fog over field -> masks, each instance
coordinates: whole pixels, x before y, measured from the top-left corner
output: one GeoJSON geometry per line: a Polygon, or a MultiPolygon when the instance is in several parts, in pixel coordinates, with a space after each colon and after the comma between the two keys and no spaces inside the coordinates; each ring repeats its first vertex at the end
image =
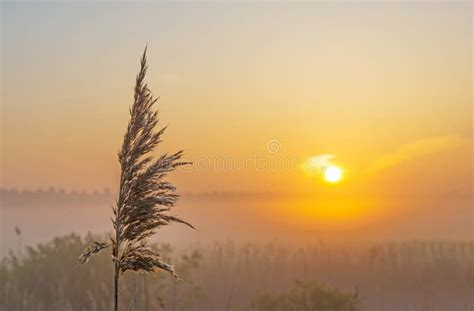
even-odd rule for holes
{"type": "MultiPolygon", "coordinates": [[[[355,221],[338,228],[316,225],[300,228],[280,222],[281,210],[302,204],[298,200],[271,193],[221,193],[184,194],[176,213],[194,221],[197,231],[179,225],[163,229],[153,239],[162,254],[183,273],[184,281],[176,285],[168,275],[163,273],[144,279],[141,274],[127,276],[121,288],[122,302],[135,311],[150,308],[186,310],[253,310],[252,305],[263,303],[258,293],[284,291],[293,286],[307,286],[315,281],[341,290],[358,299],[363,311],[418,311],[423,310],[470,311],[474,305],[473,295],[474,285],[474,246],[472,238],[471,198],[446,198],[454,207],[447,209],[427,199],[407,199],[407,204],[429,205],[430,213],[421,208],[410,215],[410,220],[362,224],[355,221]]],[[[87,232],[107,234],[110,230],[110,205],[113,195],[110,191],[91,193],[68,193],[52,189],[45,191],[24,191],[2,190],[2,257],[12,253],[25,260],[4,279],[13,292],[8,295],[4,306],[18,306],[19,301],[23,301],[25,310],[30,310],[33,300],[37,310],[48,310],[53,303],[59,311],[71,304],[93,310],[110,309],[111,292],[107,290],[111,277],[107,258],[102,255],[92,260],[88,267],[73,266],[77,256],[85,245],[77,235],[70,236],[70,232],[75,232],[85,237],[87,232]],[[44,283],[40,292],[23,292],[30,284],[24,283],[28,278],[41,279],[50,277],[60,282],[90,287],[89,299],[76,295],[74,290],[57,292],[53,283],[44,283]],[[42,262],[52,260],[48,256],[61,256],[50,273],[42,262]],[[96,289],[83,274],[89,272],[94,284],[103,284],[96,289]],[[15,275],[31,271],[26,279],[15,275]],[[24,300],[21,295],[29,295],[29,300],[24,300]],[[25,249],[26,244],[34,248],[25,249]]]]}
{"type": "MultiPolygon", "coordinates": [[[[469,240],[473,238],[473,216],[472,197],[455,195],[445,196],[441,200],[428,197],[408,197],[402,199],[407,208],[402,215],[392,219],[375,218],[370,222],[363,222],[357,218],[334,225],[325,223],[307,216],[303,225],[299,219],[290,219],[301,207],[311,203],[316,211],[319,205],[314,195],[266,193],[241,193],[224,192],[220,193],[184,193],[180,202],[174,213],[186,219],[192,219],[197,231],[180,226],[165,227],[154,239],[158,242],[166,242],[181,245],[198,241],[202,243],[231,240],[237,243],[277,241],[302,245],[310,242],[323,241],[364,241],[368,242],[418,240],[469,240]]],[[[80,234],[93,233],[108,233],[111,229],[110,214],[114,196],[109,190],[86,193],[61,191],[54,189],[39,191],[23,191],[2,189],[1,193],[2,223],[2,254],[5,255],[8,249],[15,250],[18,243],[14,228],[18,227],[22,232],[22,244],[29,245],[47,241],[55,236],[75,232],[80,234]],[[41,219],[41,226],[36,220],[41,219]]],[[[390,208],[390,202],[381,202],[377,209],[390,208]]]]}

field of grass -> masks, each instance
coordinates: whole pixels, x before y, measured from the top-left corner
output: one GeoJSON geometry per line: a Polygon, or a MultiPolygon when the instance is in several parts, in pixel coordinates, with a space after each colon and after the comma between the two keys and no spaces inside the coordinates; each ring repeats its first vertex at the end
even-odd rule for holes
{"type": "MultiPolygon", "coordinates": [[[[389,242],[373,245],[348,243],[336,245],[322,242],[297,248],[277,243],[259,244],[238,244],[228,241],[193,246],[186,249],[175,249],[165,244],[158,244],[153,246],[163,257],[174,265],[182,280],[176,281],[166,272],[150,275],[131,273],[125,274],[120,289],[122,310],[343,310],[405,311],[416,310],[471,311],[474,307],[473,291],[474,287],[474,241],[433,241],[389,242]],[[332,300],[339,307],[314,307],[322,301],[330,305],[332,300]]],[[[88,236],[83,238],[73,234],[56,238],[50,242],[23,249],[4,258],[1,265],[2,280],[0,310],[106,310],[111,308],[113,272],[108,254],[104,252],[93,258],[87,266],[78,265],[77,258],[91,240],[98,237],[88,236]]]]}

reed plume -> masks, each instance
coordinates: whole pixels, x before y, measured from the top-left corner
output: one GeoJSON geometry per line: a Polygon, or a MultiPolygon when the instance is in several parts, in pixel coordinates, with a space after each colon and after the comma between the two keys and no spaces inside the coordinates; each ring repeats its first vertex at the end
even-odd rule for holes
{"type": "Polygon", "coordinates": [[[130,111],[130,120],[118,156],[121,172],[119,191],[113,210],[112,222],[115,235],[106,243],[96,241],[78,258],[81,263],[87,262],[91,256],[107,248],[111,249],[113,263],[115,268],[114,279],[114,310],[118,310],[118,287],[120,275],[128,270],[139,271],[150,273],[160,270],[167,271],[177,278],[173,266],[162,261],[159,254],[152,250],[147,243],[147,239],[155,233],[157,229],[174,222],[182,223],[192,228],[191,224],[167,213],[174,205],[178,198],[175,186],[166,180],[167,175],[176,168],[191,163],[180,161],[184,152],[180,151],[173,154],[165,154],[155,158],[150,154],[160,143],[166,128],[157,129],[159,121],[158,116],[158,111],[152,108],[159,98],[154,98],[145,81],[147,69],[146,47],[140,62],[140,70],[137,76],[134,91],[134,101],[130,111]]]}

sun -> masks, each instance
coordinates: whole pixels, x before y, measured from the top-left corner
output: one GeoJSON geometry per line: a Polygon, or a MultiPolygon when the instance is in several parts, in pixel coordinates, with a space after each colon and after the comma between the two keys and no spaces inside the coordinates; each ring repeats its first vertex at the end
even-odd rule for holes
{"type": "Polygon", "coordinates": [[[339,182],[342,178],[343,173],[342,169],[336,166],[330,165],[332,166],[327,166],[324,170],[324,178],[327,182],[334,183],[339,182]]]}

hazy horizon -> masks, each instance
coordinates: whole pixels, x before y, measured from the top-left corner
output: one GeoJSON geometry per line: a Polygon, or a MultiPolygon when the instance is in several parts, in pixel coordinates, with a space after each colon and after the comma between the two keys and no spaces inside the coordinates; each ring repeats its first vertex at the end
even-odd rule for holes
{"type": "MultiPolygon", "coordinates": [[[[170,177],[181,194],[211,194],[200,202],[185,196],[175,212],[201,227],[200,231],[189,233],[182,229],[173,229],[182,239],[212,236],[233,237],[246,232],[250,236],[270,239],[293,234],[301,238],[323,231],[359,232],[366,237],[375,236],[421,238],[472,238],[473,209],[472,86],[472,4],[468,2],[442,3],[206,3],[195,4],[163,3],[138,3],[24,3],[2,2],[2,167],[0,187],[4,189],[63,189],[67,192],[93,192],[100,188],[116,192],[119,176],[116,154],[125,131],[139,57],[147,44],[149,64],[148,83],[158,100],[161,125],[169,125],[158,153],[185,150],[185,159],[194,162],[193,166],[180,169],[170,177]],[[339,166],[343,172],[342,181],[335,183],[326,182],[319,164],[339,166]],[[235,214],[238,230],[225,218],[235,214]],[[215,201],[219,192],[235,198],[215,201]],[[246,199],[241,207],[238,198],[246,199]]],[[[88,210],[90,218],[76,210],[63,214],[51,207],[51,234],[59,226],[104,232],[111,229],[107,214],[114,197],[105,205],[88,210]],[[86,219],[100,219],[91,226],[86,219]]],[[[26,212],[2,204],[2,236],[11,240],[15,222],[31,228],[26,212]]],[[[33,201],[29,209],[34,215],[33,201]]]]}

